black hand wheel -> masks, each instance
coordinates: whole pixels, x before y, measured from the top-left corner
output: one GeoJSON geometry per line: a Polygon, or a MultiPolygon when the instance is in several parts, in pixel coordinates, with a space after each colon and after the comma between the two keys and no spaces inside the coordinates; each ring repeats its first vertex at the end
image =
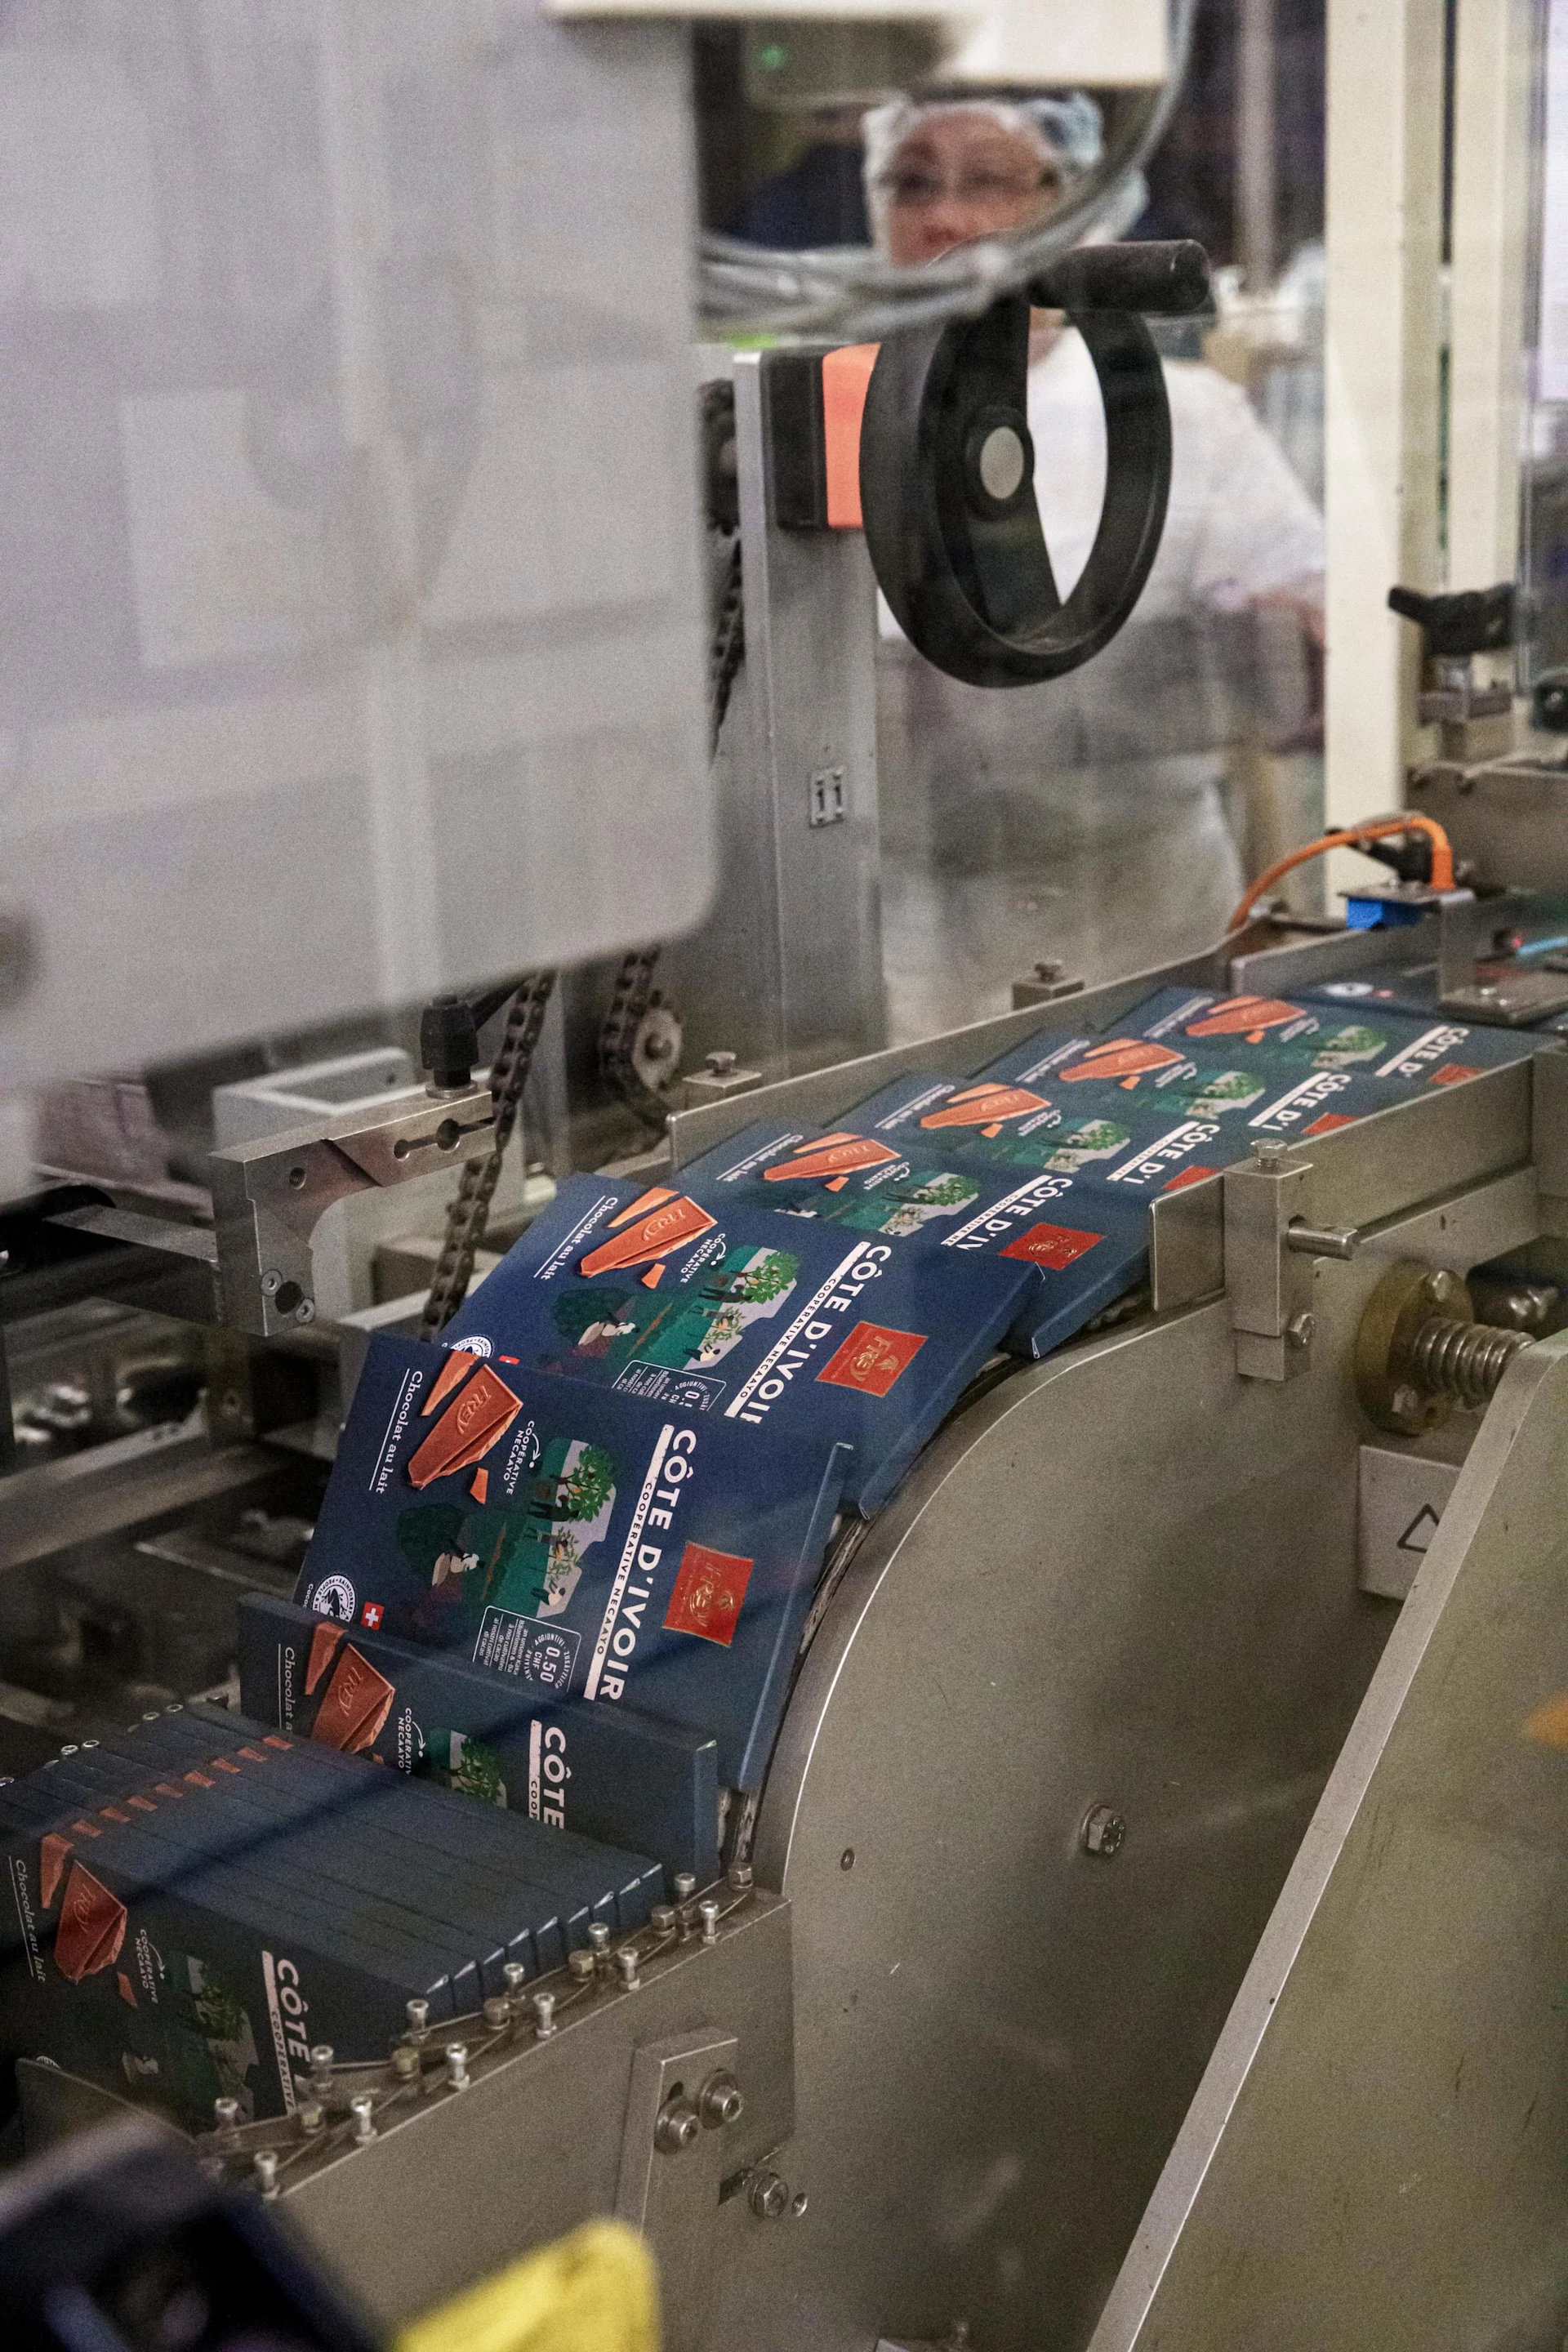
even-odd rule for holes
{"type": "Polygon", "coordinates": [[[860,489],[865,531],[878,581],[907,636],[935,667],[973,685],[997,688],[1054,678],[1089,660],[1124,624],[1144,586],[1161,540],[1171,481],[1171,423],[1162,362],[1140,311],[1188,312],[1208,299],[1207,261],[1200,246],[1184,242],[1079,248],[1023,293],[1005,296],[977,320],[889,338],[880,348],[868,394],[860,445],[860,489]],[[1106,415],[1107,483],[1099,530],[1083,573],[1065,601],[1058,593],[1033,489],[1036,456],[1026,415],[1030,306],[1063,310],[1082,336],[1096,370],[1106,415]]]}

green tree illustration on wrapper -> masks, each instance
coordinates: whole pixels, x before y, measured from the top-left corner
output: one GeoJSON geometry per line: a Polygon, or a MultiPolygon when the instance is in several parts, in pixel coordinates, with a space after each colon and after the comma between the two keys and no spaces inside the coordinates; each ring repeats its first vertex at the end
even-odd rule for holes
{"type": "Polygon", "coordinates": [[[588,1521],[595,1517],[612,1494],[616,1469],[613,1458],[604,1447],[584,1445],[559,1489],[561,1502],[568,1517],[588,1521]]]}
{"type": "Polygon", "coordinates": [[[760,1304],[780,1296],[795,1281],[798,1269],[798,1260],[784,1252],[767,1251],[727,1279],[724,1285],[726,1295],[732,1299],[752,1304],[760,1304]]]}
{"type": "Polygon", "coordinates": [[[974,1197],[979,1188],[976,1182],[955,1174],[945,1174],[937,1178],[923,1181],[909,1189],[904,1197],[914,1202],[936,1206],[961,1204],[974,1197]]]}

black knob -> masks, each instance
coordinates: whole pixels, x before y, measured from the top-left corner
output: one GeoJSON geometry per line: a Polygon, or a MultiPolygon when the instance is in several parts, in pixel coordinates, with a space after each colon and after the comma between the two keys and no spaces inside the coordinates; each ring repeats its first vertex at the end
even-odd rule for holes
{"type": "Polygon", "coordinates": [[[1515,641],[1515,588],[1510,582],[1486,590],[1429,595],[1398,586],[1388,591],[1388,608],[1418,625],[1423,630],[1428,657],[1466,658],[1475,654],[1504,650],[1515,641]]]}
{"type": "Polygon", "coordinates": [[[468,1085],[478,1055],[478,1036],[474,1009],[469,1003],[452,995],[435,998],[422,1012],[420,1025],[420,1057],[436,1087],[455,1088],[468,1085]]]}
{"type": "Polygon", "coordinates": [[[1568,669],[1559,668],[1544,672],[1534,683],[1531,698],[1532,725],[1541,731],[1568,735],[1568,669]]]}

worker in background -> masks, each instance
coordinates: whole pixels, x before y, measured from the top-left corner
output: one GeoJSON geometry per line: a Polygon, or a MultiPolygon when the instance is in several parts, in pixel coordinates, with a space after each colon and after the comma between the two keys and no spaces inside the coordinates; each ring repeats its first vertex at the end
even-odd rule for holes
{"type": "MultiPolygon", "coordinates": [[[[879,687],[887,961],[894,1035],[910,1035],[1006,1007],[1010,980],[1047,953],[1089,978],[1146,966],[1217,938],[1244,878],[1222,799],[1226,745],[1249,726],[1278,737],[1300,729],[1322,625],[1322,519],[1239,389],[1197,361],[1166,362],[1173,442],[1170,503],[1162,545],[1132,620],[1096,659],[1059,681],[999,691],[969,688],[935,671],[907,646],[885,606],[879,687]]],[[[1100,158],[1100,110],[1083,95],[1031,101],[893,102],[871,111],[863,125],[868,210],[877,244],[895,263],[921,264],[961,243],[1045,219],[1100,158]]],[[[1064,598],[1083,570],[1097,530],[1104,482],[1104,430],[1099,383],[1082,340],[1054,314],[1035,314],[1027,402],[1042,525],[1064,598]]],[[[1098,231],[1121,234],[1142,202],[1134,186],[1098,231]]]]}

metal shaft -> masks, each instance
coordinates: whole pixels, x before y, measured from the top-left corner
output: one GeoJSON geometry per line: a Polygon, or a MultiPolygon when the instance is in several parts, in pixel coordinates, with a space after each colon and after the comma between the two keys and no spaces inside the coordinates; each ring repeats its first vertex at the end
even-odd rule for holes
{"type": "Polygon", "coordinates": [[[1415,1383],[1427,1393],[1450,1397],[1464,1406],[1478,1407],[1490,1402],[1512,1357],[1532,1341],[1527,1333],[1434,1316],[1421,1323],[1411,1344],[1410,1372],[1415,1383]]]}

